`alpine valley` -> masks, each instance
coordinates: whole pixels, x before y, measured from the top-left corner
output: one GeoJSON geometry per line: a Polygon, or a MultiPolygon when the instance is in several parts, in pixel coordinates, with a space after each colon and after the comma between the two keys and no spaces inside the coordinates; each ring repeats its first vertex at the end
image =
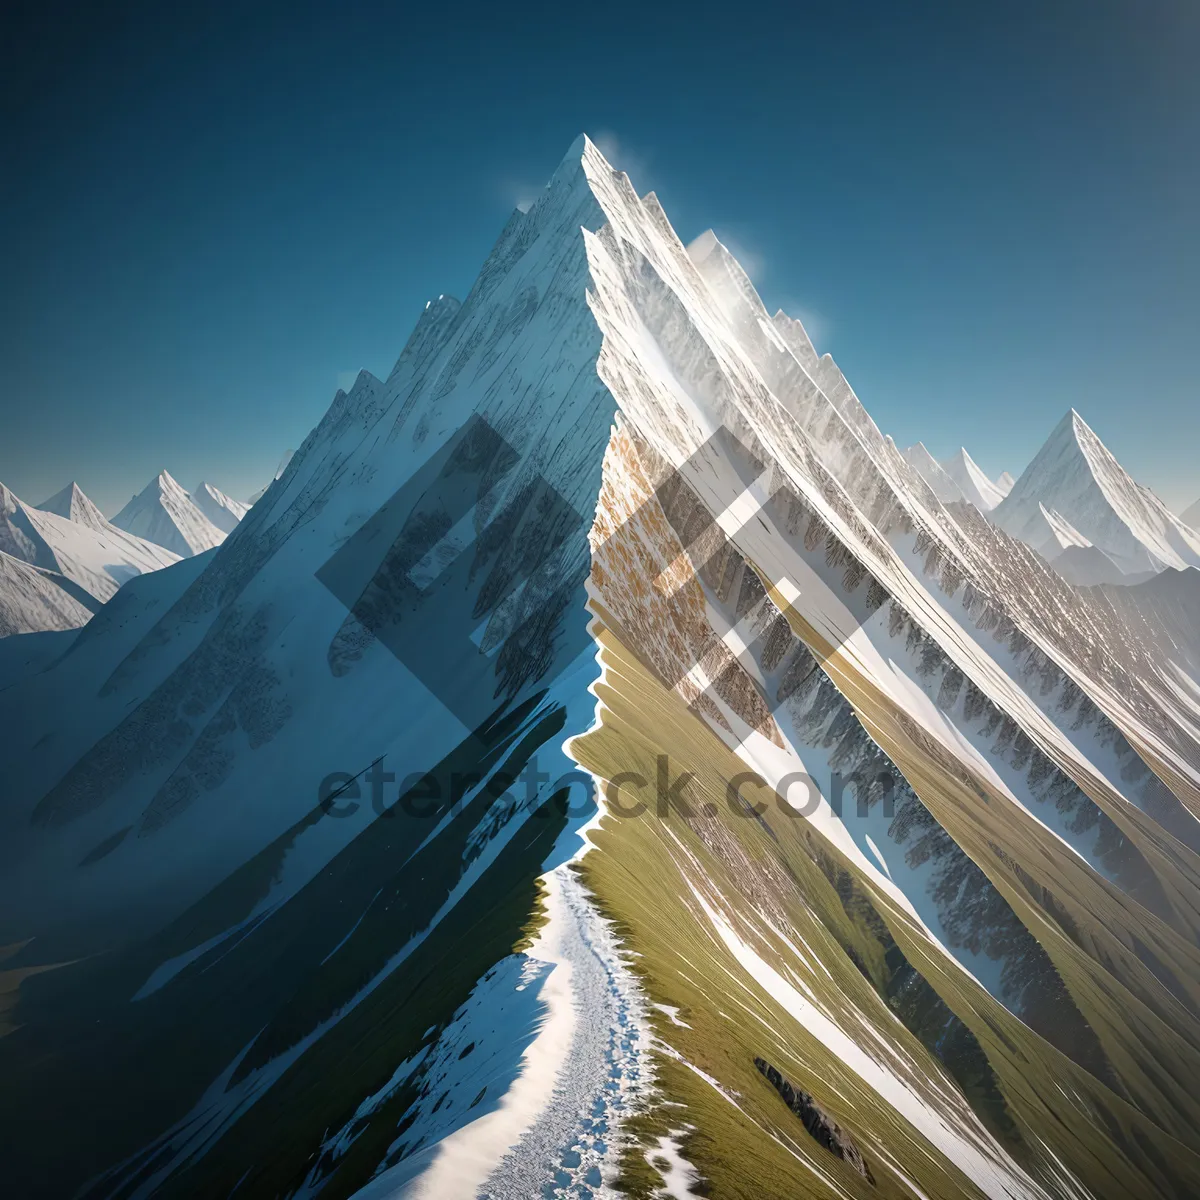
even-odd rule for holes
{"type": "Polygon", "coordinates": [[[0,640],[0,1180],[15,1197],[716,1197],[842,1200],[1118,1200],[1200,1196],[1200,536],[1130,476],[1073,410],[1019,478],[989,479],[965,450],[943,462],[883,435],[833,360],[783,311],[770,316],[736,259],[712,233],[684,246],[661,208],[581,137],[528,211],[514,211],[466,298],[430,300],[386,380],[361,372],[248,510],[206,484],[189,495],[164,471],[109,524],[72,488],[37,510],[1,492],[0,597],[19,597],[27,632],[0,640]]]}

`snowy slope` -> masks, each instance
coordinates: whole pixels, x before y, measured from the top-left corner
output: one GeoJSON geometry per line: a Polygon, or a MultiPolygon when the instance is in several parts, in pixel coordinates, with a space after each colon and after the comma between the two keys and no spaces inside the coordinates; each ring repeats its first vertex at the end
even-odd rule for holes
{"type": "MultiPolygon", "coordinates": [[[[182,558],[197,554],[220,544],[227,534],[211,521],[189,495],[166,471],[162,471],[112,519],[112,524],[137,536],[161,546],[182,558]]],[[[215,500],[209,497],[208,504],[216,504],[215,500]]]]}
{"type": "MultiPolygon", "coordinates": [[[[677,1177],[704,1178],[710,1195],[1065,1197],[1197,1194],[1200,1057],[1200,676],[1189,577],[1145,600],[1068,586],[1033,552],[935,484],[883,435],[840,370],[786,314],[769,315],[736,258],[712,234],[684,247],[660,206],[580,138],[528,212],[514,212],[466,298],[431,300],[386,381],[360,373],[227,542],[124,587],[51,666],[1,693],[0,944],[25,943],[5,965],[26,972],[0,1052],[13,1193],[215,1195],[602,1196],[666,1140],[677,1177]],[[640,818],[615,807],[616,782],[649,801],[640,818]],[[661,789],[685,772],[684,807],[663,811],[661,789]],[[106,1095],[104,1137],[92,1138],[96,1094],[106,1095]]],[[[1038,508],[1047,537],[1096,542],[1068,508],[1038,508]]]]}
{"type": "Polygon", "coordinates": [[[211,484],[202,482],[196,490],[190,494],[193,503],[208,520],[225,534],[231,533],[250,508],[250,504],[237,501],[231,498],[211,484]]]}
{"type": "Polygon", "coordinates": [[[1124,573],[1135,573],[1172,567],[1178,569],[1200,564],[1200,537],[1167,509],[1153,492],[1134,482],[1076,411],[1072,410],[1060,422],[1004,500],[993,510],[992,517],[1003,530],[1031,545],[1042,529],[1041,507],[1058,512],[1086,538],[1105,552],[1124,573]]]}
{"type": "Polygon", "coordinates": [[[11,635],[73,629],[89,621],[98,604],[92,597],[60,576],[0,551],[0,638],[7,638],[11,635]]]}
{"type": "Polygon", "coordinates": [[[983,512],[989,512],[1004,498],[1005,492],[988,478],[963,447],[953,456],[939,464],[967,499],[983,512]]]}

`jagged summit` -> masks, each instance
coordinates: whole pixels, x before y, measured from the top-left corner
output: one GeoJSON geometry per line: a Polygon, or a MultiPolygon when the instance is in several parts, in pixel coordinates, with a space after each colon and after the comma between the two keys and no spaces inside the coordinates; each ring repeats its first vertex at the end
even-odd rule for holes
{"type": "Polygon", "coordinates": [[[90,500],[75,481],[71,483],[37,507],[43,511],[53,513],[80,524],[87,525],[96,529],[108,528],[109,523],[97,506],[90,500]]]}
{"type": "Polygon", "coordinates": [[[992,517],[1002,529],[1035,547],[1043,528],[1041,506],[1060,515],[1091,543],[1103,550],[1124,573],[1135,574],[1171,567],[1178,569],[1200,564],[1200,537],[1175,516],[1151,490],[1136,483],[1073,407],[1061,419],[1007,496],[993,509],[992,517]]]}
{"type": "Polygon", "coordinates": [[[112,525],[159,545],[182,557],[189,557],[219,545],[227,534],[214,524],[194,502],[188,492],[164,469],[113,518],[112,525]]]}

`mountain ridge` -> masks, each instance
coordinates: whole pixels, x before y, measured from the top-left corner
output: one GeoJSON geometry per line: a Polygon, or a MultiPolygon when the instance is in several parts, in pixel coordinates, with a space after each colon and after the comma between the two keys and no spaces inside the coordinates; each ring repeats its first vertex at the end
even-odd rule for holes
{"type": "Polygon", "coordinates": [[[769,315],[743,268],[713,234],[684,247],[661,208],[581,138],[527,212],[513,212],[465,299],[430,301],[385,380],[363,372],[334,401],[274,484],[222,545],[123,587],[55,663],[0,694],[8,804],[0,811],[0,936],[27,977],[0,1047],[0,1116],[15,1148],[14,1183],[62,1193],[307,1194],[600,1195],[620,1178],[654,1195],[667,1149],[715,1196],[927,1196],[1036,1200],[1196,1193],[1200,1060],[1200,654],[1188,572],[1132,588],[1076,588],[971,504],[946,501],[875,423],[837,364],[786,314],[769,315]],[[88,1120],[100,1091],[109,1099],[103,1139],[88,1120]]]}

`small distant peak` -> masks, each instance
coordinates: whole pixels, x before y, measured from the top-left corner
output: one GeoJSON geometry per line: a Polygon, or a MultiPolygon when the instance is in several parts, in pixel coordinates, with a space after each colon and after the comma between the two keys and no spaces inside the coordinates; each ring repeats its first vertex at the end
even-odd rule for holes
{"type": "Polygon", "coordinates": [[[106,523],[102,513],[83,491],[76,481],[72,480],[68,485],[38,506],[41,511],[47,512],[81,524],[99,526],[106,523]]]}

